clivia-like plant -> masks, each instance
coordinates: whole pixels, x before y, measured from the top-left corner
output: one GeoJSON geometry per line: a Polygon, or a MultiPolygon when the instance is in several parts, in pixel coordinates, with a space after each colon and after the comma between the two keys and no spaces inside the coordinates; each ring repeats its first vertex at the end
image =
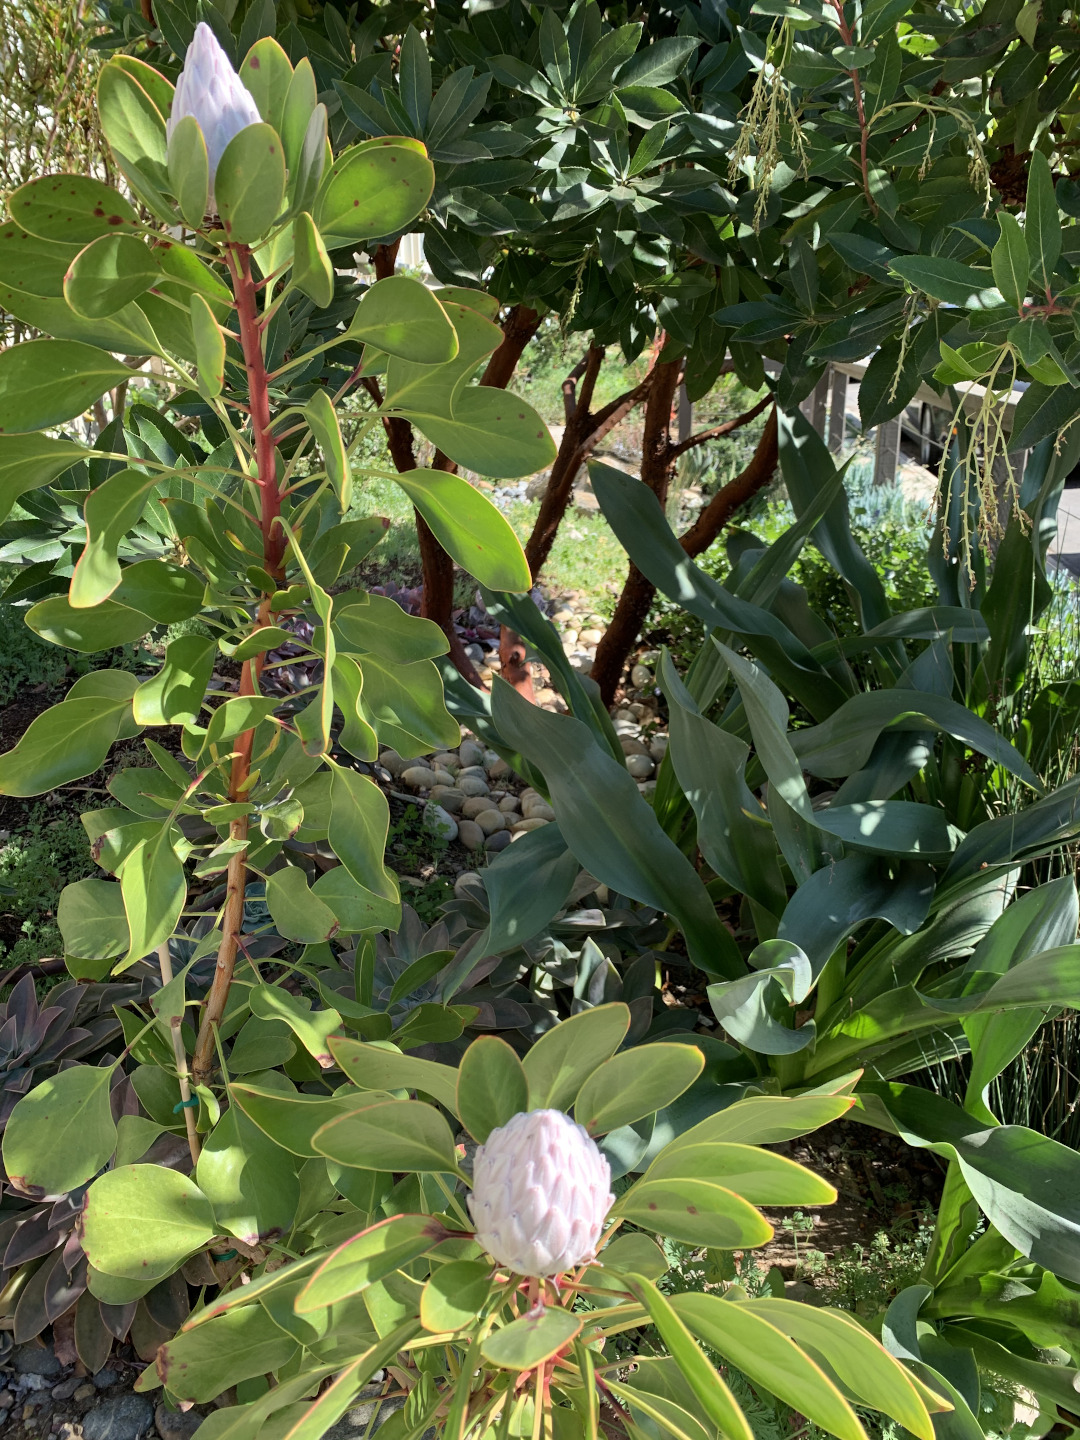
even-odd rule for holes
{"type": "MultiPolygon", "coordinates": [[[[718,1433],[751,1440],[753,1431],[714,1359],[730,1364],[842,1440],[865,1440],[855,1406],[877,1407],[924,1440],[933,1436],[931,1414],[950,1405],[888,1353],[852,1316],[779,1298],[753,1298],[736,1282],[706,1294],[665,1294],[666,1259],[654,1233],[719,1252],[761,1246],[773,1233],[757,1204],[822,1204],[836,1199],[828,1183],[760,1144],[785,1140],[840,1116],[852,1102],[842,1090],[794,1099],[758,1096],[711,1115],[656,1148],[648,1170],[614,1198],[611,1176],[631,1127],[675,1105],[702,1075],[703,1055],[689,1044],[652,1044],[617,1053],[631,1023],[628,1006],[613,1003],[580,1014],[551,1030],[521,1060],[504,1041],[489,1035],[472,1042],[457,1069],[337,1036],[329,1047],[350,1082],[326,1099],[250,1083],[230,1086],[231,1104],[303,1167],[309,1194],[317,1194],[316,1171],[338,1188],[336,1212],[307,1218],[278,1254],[198,1308],[137,1382],[142,1391],[162,1386],[173,1403],[203,1403],[243,1381],[270,1376],[262,1395],[212,1412],[199,1431],[202,1440],[318,1440],[375,1381],[378,1403],[391,1402],[390,1435],[414,1438],[433,1426],[445,1437],[669,1434],[680,1440],[718,1433]]],[[[211,1243],[221,1221],[200,1182],[157,1166],[115,1167],[91,1185],[81,1227],[90,1267],[120,1294],[174,1268],[211,1243]]]]}

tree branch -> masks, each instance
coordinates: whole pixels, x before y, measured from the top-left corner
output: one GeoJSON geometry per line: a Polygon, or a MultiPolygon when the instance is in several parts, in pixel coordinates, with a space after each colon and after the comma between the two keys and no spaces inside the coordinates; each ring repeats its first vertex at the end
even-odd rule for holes
{"type": "Polygon", "coordinates": [[[591,343],[585,357],[585,367],[577,404],[587,415],[590,411],[596,386],[605,355],[605,348],[591,343]]]}
{"type": "Polygon", "coordinates": [[[653,381],[654,372],[651,368],[642,381],[630,391],[626,391],[601,408],[591,419],[594,431],[601,439],[639,404],[648,397],[653,381]]]}
{"type": "Polygon", "coordinates": [[[733,419],[699,433],[671,447],[670,454],[673,460],[693,448],[713,439],[723,438],[749,423],[774,401],[773,395],[768,393],[748,411],[733,419]]]}
{"type": "Polygon", "coordinates": [[[563,399],[564,419],[565,423],[569,424],[577,410],[578,404],[576,394],[577,383],[584,373],[588,360],[588,353],[574,367],[561,384],[561,390],[563,399]]]}
{"type": "Polygon", "coordinates": [[[522,304],[517,304],[510,309],[503,324],[503,340],[491,356],[479,383],[493,388],[506,388],[527,345],[539,328],[541,317],[538,312],[522,304]]]}
{"type": "Polygon", "coordinates": [[[694,524],[680,539],[680,544],[689,557],[695,557],[709,548],[733,514],[767,483],[775,472],[778,461],[778,430],[776,409],[774,404],[754,454],[744,470],[718,491],[700,514],[694,524]]]}

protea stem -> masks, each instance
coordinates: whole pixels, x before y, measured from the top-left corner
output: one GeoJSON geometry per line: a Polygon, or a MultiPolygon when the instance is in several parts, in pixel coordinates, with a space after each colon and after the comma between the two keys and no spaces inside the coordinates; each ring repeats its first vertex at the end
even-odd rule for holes
{"type": "MultiPolygon", "coordinates": [[[[170,1018],[170,1035],[177,1071],[190,1154],[193,1166],[197,1163],[200,1153],[200,1141],[198,1135],[195,1110],[190,1104],[191,1099],[190,1078],[186,1053],[182,1036],[182,1014],[170,1018]]],[[[168,941],[164,941],[158,951],[160,968],[163,985],[168,985],[174,978],[168,941]]]]}
{"type": "MultiPolygon", "coordinates": [[[[250,251],[246,245],[233,245],[225,252],[232,279],[247,378],[256,467],[255,482],[259,489],[264,567],[277,583],[284,582],[284,554],[288,540],[278,522],[282,497],[277,475],[276,441],[272,433],[268,378],[263,355],[256,286],[252,276],[250,251]]],[[[230,824],[230,838],[237,846],[228,863],[226,897],[221,918],[221,937],[213,981],[204,1009],[191,1070],[197,1085],[207,1083],[213,1070],[216,1030],[223,1017],[232,981],[243,922],[244,897],[246,892],[248,819],[244,815],[230,824]]],[[[246,800],[250,776],[254,729],[243,733],[235,743],[229,791],[232,801],[246,800]]],[[[264,657],[261,653],[243,665],[238,695],[257,696],[264,657]]],[[[271,596],[265,593],[258,608],[255,629],[269,623],[271,596]]]]}

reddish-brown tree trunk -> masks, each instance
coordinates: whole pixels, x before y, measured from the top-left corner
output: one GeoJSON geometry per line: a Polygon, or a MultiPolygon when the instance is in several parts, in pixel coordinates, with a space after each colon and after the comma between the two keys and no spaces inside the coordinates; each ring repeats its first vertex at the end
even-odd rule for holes
{"type": "MultiPolygon", "coordinates": [[[[565,425],[563,434],[534,525],[524,549],[533,579],[537,579],[548,558],[573,495],[574,482],[582,467],[597,446],[648,394],[652,384],[652,365],[641,383],[610,402],[594,415],[590,410],[604,354],[604,348],[591,343],[585,355],[563,383],[565,425]]],[[[531,681],[524,666],[525,648],[520,639],[511,629],[503,626],[500,638],[501,673],[528,699],[533,700],[531,681]]]]}
{"type": "MultiPolygon", "coordinates": [[[[599,687],[606,705],[612,702],[626,659],[646,617],[655,589],[631,560],[626,581],[610,625],[598,645],[591,674],[599,687]]],[[[681,356],[674,360],[661,360],[655,365],[653,382],[646,404],[640,480],[654,492],[662,507],[666,501],[672,465],[670,435],[671,415],[683,363],[681,356]]]]}
{"type": "Polygon", "coordinates": [[[563,384],[565,428],[533,528],[525,547],[525,551],[532,575],[536,577],[548,557],[560,523],[573,492],[573,483],[582,465],[582,451],[591,421],[590,406],[605,351],[593,342],[589,347],[584,360],[563,384]],[[575,394],[577,379],[581,381],[580,394],[575,394]]]}
{"type": "MultiPolygon", "coordinates": [[[[734,514],[773,477],[778,461],[778,431],[775,405],[770,413],[754,454],[743,471],[715,494],[679,543],[692,558],[707,550],[734,514]]],[[[631,561],[627,578],[611,623],[597,649],[592,675],[606,704],[611,704],[628,658],[642,628],[655,594],[655,588],[631,561]]],[[[651,395],[646,411],[646,439],[643,453],[642,480],[652,488],[662,506],[666,500],[672,465],[677,457],[696,444],[728,434],[753,420],[773,400],[770,394],[740,417],[674,446],[670,441],[670,399],[665,413],[651,395]]],[[[662,394],[667,389],[670,376],[666,373],[662,383],[658,374],[657,385],[662,394]]]]}
{"type": "Polygon", "coordinates": [[[767,420],[754,454],[744,470],[716,493],[691,527],[680,539],[681,546],[692,559],[710,547],[731,517],[757,493],[772,477],[778,464],[778,425],[776,411],[774,406],[767,420]]]}
{"type": "MultiPolygon", "coordinates": [[[[450,657],[458,670],[472,685],[481,686],[482,681],[453,624],[454,563],[418,510],[414,514],[422,568],[422,614],[440,626],[447,638],[450,657]]],[[[539,327],[541,317],[535,310],[520,304],[511,308],[503,326],[503,340],[490,357],[480,383],[500,388],[508,384],[526,346],[539,327]]],[[[383,420],[392,460],[399,473],[416,468],[415,439],[412,424],[399,417],[383,420]]],[[[394,274],[399,242],[377,248],[372,258],[377,280],[394,274]]],[[[437,450],[431,468],[455,474],[457,465],[437,450]]],[[[372,393],[381,404],[377,387],[368,386],[372,393]]]]}
{"type": "Polygon", "coordinates": [[[517,304],[511,308],[503,325],[503,340],[490,358],[479,383],[496,388],[505,388],[513,376],[524,350],[539,328],[541,317],[538,312],[522,304],[517,304]]]}

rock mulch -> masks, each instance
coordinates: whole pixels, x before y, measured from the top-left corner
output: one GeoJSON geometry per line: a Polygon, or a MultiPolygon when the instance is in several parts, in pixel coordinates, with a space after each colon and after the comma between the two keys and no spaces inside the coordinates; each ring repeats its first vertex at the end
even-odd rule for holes
{"type": "MultiPolygon", "coordinates": [[[[391,748],[381,751],[374,775],[396,798],[423,806],[423,828],[436,838],[457,843],[478,857],[497,853],[527,832],[554,820],[552,807],[514,772],[507,762],[466,731],[458,748],[405,759],[391,748]]],[[[642,652],[630,670],[629,684],[611,714],[629,772],[646,798],[655,790],[655,773],[666,752],[668,737],[660,715],[654,668],[657,652],[642,652]]],[[[589,673],[605,628],[603,620],[591,613],[577,611],[567,602],[549,602],[568,662],[583,675],[589,673]]],[[[551,685],[547,667],[535,660],[529,662],[536,702],[544,709],[565,713],[566,706],[551,685]]],[[[477,642],[466,647],[483,680],[489,684],[500,668],[496,641],[489,637],[486,649],[477,642]]]]}
{"type": "Polygon", "coordinates": [[[118,1347],[107,1367],[90,1376],[81,1365],[63,1365],[51,1346],[33,1342],[16,1347],[0,1360],[0,1434],[7,1440],[104,1440],[190,1440],[205,1417],[205,1408],[186,1412],[170,1411],[157,1394],[136,1394],[132,1388],[143,1367],[128,1346],[118,1347]]]}

